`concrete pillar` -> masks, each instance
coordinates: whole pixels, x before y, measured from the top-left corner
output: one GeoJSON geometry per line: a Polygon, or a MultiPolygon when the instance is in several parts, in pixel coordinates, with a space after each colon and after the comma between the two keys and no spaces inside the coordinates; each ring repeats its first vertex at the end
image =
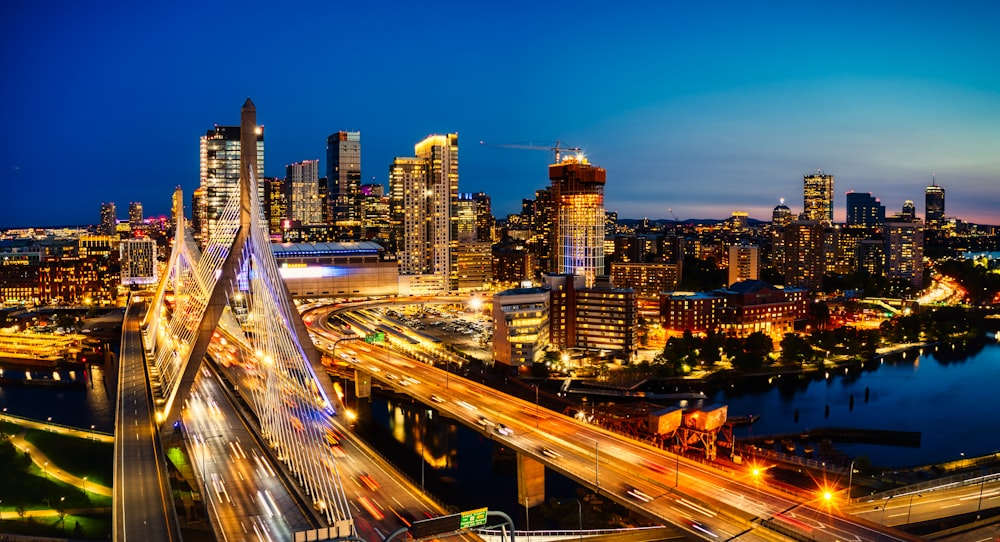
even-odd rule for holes
{"type": "Polygon", "coordinates": [[[526,506],[530,508],[544,503],[545,497],[545,468],[543,464],[530,456],[520,453],[516,453],[518,502],[520,506],[526,506]]]}
{"type": "Polygon", "coordinates": [[[358,398],[367,398],[371,397],[371,376],[367,373],[363,371],[355,369],[355,376],[354,380],[355,384],[355,396],[358,398]]]}

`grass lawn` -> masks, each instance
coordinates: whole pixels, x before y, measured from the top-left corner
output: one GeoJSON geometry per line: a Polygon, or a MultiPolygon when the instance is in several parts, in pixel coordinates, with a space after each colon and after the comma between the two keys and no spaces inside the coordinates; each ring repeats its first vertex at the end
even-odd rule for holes
{"type": "Polygon", "coordinates": [[[33,429],[25,434],[25,439],[40,449],[53,462],[62,469],[82,478],[86,476],[88,480],[106,486],[110,487],[113,479],[113,462],[114,444],[101,442],[33,429]]]}
{"type": "Polygon", "coordinates": [[[0,522],[0,533],[14,533],[27,535],[63,538],[70,536],[76,539],[88,539],[105,540],[110,539],[112,526],[110,514],[98,515],[66,515],[62,522],[57,516],[30,518],[20,519],[15,512],[4,508],[0,522]]]}

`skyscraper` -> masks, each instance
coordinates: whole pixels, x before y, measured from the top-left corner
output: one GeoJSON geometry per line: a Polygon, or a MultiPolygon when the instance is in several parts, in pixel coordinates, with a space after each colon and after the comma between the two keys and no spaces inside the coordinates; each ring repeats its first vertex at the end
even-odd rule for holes
{"type": "Polygon", "coordinates": [[[143,210],[141,202],[130,202],[129,209],[129,226],[131,231],[134,232],[142,228],[143,222],[143,210]]]}
{"type": "Polygon", "coordinates": [[[604,252],[605,211],[603,197],[603,190],[606,180],[606,170],[592,165],[583,157],[574,156],[565,158],[561,163],[549,165],[549,175],[555,208],[554,232],[555,236],[554,250],[556,257],[557,273],[583,276],[587,287],[593,286],[596,276],[605,274],[604,252]]]}
{"type": "Polygon", "coordinates": [[[301,162],[297,162],[286,166],[285,188],[288,192],[288,216],[290,220],[298,221],[303,225],[315,225],[322,224],[322,203],[319,197],[318,174],[319,160],[306,160],[301,162]]]}
{"type": "Polygon", "coordinates": [[[360,213],[358,199],[361,182],[361,161],[360,132],[340,131],[327,137],[327,195],[331,224],[342,226],[341,231],[348,232],[356,228],[360,221],[360,213]]]}
{"type": "Polygon", "coordinates": [[[943,225],[945,210],[945,190],[943,187],[936,185],[936,179],[932,179],[932,184],[925,189],[925,221],[927,229],[938,229],[943,225]]]}
{"type": "Polygon", "coordinates": [[[803,185],[804,205],[803,215],[806,220],[814,220],[826,224],[833,224],[833,194],[834,176],[826,174],[820,169],[814,174],[804,175],[803,185]]]}
{"type": "Polygon", "coordinates": [[[784,198],[781,198],[778,206],[775,206],[772,212],[772,226],[776,228],[786,226],[792,222],[792,216],[790,208],[784,203],[784,198]]]}
{"type": "Polygon", "coordinates": [[[914,202],[911,200],[905,200],[902,207],[902,211],[897,217],[912,221],[916,219],[916,210],[914,202]]]}
{"type": "Polygon", "coordinates": [[[289,218],[288,207],[288,191],[286,188],[286,179],[267,177],[261,179],[264,188],[265,214],[265,220],[267,221],[269,234],[274,235],[280,235],[282,231],[282,222],[289,218]]]}
{"type": "Polygon", "coordinates": [[[885,244],[886,274],[887,278],[906,280],[916,287],[921,287],[923,283],[923,229],[919,220],[908,217],[901,216],[886,220],[885,244]]]}
{"type": "MultiPolygon", "coordinates": [[[[241,147],[239,126],[216,126],[200,138],[200,188],[202,192],[202,198],[198,203],[202,206],[194,211],[199,215],[200,241],[204,248],[227,204],[238,199],[240,171],[241,147]]],[[[259,181],[263,176],[264,150],[263,126],[258,125],[255,129],[257,143],[256,156],[256,177],[258,181],[257,191],[263,206],[263,189],[259,181]]]]}
{"type": "Polygon", "coordinates": [[[414,157],[396,157],[390,169],[391,219],[394,229],[393,238],[401,275],[430,274],[443,268],[443,264],[436,268],[434,263],[440,263],[441,259],[447,260],[447,254],[434,258],[433,241],[434,236],[428,182],[427,165],[424,160],[414,157]]]}
{"type": "Polygon", "coordinates": [[[877,227],[881,227],[885,221],[885,208],[878,199],[874,197],[869,193],[859,193],[851,191],[846,194],[846,224],[850,226],[854,225],[872,228],[877,227]]]}
{"type": "Polygon", "coordinates": [[[737,282],[745,280],[759,280],[759,248],[755,245],[740,244],[729,246],[729,253],[728,284],[731,285],[737,282]]]}
{"type": "Polygon", "coordinates": [[[117,221],[116,212],[116,207],[113,201],[108,203],[102,203],[100,210],[100,225],[97,232],[101,235],[114,235],[116,230],[117,221]]]}
{"type": "Polygon", "coordinates": [[[820,222],[813,220],[796,220],[784,229],[784,273],[786,285],[802,287],[815,291],[821,291],[824,268],[824,227],[820,222]]]}

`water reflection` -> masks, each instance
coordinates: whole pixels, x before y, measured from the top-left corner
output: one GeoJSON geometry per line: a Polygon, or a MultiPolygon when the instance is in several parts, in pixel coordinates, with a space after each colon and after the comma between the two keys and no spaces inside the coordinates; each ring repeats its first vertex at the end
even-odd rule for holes
{"type": "Polygon", "coordinates": [[[453,422],[440,418],[434,410],[408,401],[399,401],[390,399],[378,407],[386,409],[389,432],[395,440],[422,457],[427,466],[437,469],[450,468],[457,468],[457,427],[453,422]]]}

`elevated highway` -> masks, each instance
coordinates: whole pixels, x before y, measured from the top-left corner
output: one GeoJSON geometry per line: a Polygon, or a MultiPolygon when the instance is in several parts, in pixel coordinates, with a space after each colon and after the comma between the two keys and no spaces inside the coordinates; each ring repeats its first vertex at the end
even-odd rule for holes
{"type": "Polygon", "coordinates": [[[113,539],[122,542],[179,542],[181,538],[173,507],[166,467],[166,462],[160,443],[150,395],[140,329],[140,323],[145,306],[144,302],[132,298],[127,308],[123,324],[115,427],[113,502],[114,514],[113,539]]]}

